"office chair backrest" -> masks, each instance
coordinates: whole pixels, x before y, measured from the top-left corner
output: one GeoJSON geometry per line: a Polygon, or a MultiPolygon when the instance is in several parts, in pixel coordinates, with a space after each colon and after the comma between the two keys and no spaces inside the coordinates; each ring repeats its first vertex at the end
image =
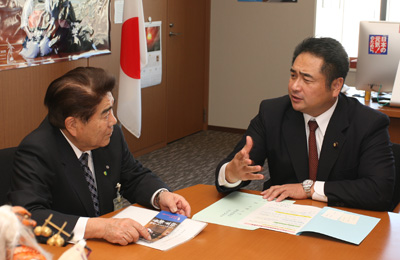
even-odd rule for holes
{"type": "Polygon", "coordinates": [[[400,144],[393,143],[392,148],[395,160],[395,169],[396,173],[395,180],[395,187],[393,199],[393,203],[394,207],[392,208],[395,208],[400,201],[400,144]]]}
{"type": "Polygon", "coordinates": [[[17,148],[18,147],[12,147],[10,148],[1,149],[0,152],[0,206],[5,204],[8,202],[7,199],[7,194],[11,186],[11,178],[13,170],[13,163],[15,152],[17,148]]]}

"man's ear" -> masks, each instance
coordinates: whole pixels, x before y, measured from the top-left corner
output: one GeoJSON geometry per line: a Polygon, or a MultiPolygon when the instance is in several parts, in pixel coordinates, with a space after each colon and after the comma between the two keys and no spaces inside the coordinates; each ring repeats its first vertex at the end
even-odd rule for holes
{"type": "Polygon", "coordinates": [[[333,95],[334,97],[338,97],[340,93],[344,83],[344,79],[341,77],[336,79],[332,82],[331,87],[332,91],[333,89],[333,95]]]}
{"type": "Polygon", "coordinates": [[[65,118],[65,127],[68,132],[73,136],[75,137],[77,132],[77,119],[74,117],[70,117],[72,116],[65,118]]]}

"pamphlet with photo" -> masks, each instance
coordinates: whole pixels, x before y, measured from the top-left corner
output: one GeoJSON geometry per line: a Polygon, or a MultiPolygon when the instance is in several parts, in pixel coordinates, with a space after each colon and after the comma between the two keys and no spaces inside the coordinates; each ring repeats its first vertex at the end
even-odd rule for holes
{"type": "Polygon", "coordinates": [[[145,225],[151,237],[151,240],[148,242],[155,242],[171,233],[180,223],[184,221],[187,217],[183,215],[171,213],[166,211],[162,211],[159,213],[145,225]]]}

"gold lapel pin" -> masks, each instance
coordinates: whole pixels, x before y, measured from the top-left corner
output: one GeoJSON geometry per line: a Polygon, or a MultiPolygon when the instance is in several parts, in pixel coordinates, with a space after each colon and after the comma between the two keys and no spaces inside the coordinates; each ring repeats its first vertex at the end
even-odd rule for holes
{"type": "Polygon", "coordinates": [[[338,142],[334,142],[333,145],[334,148],[337,148],[339,144],[338,142]]]}

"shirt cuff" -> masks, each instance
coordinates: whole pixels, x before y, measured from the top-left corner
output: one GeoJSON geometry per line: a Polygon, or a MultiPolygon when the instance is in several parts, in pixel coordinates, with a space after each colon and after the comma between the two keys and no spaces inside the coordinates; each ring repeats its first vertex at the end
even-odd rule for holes
{"type": "Polygon", "coordinates": [[[84,238],[85,231],[87,222],[89,219],[88,217],[80,217],[76,223],[76,224],[73,230],[74,235],[70,242],[75,243],[76,243],[84,238]]]}
{"type": "Polygon", "coordinates": [[[234,183],[230,183],[226,180],[225,175],[225,170],[228,163],[224,163],[220,169],[218,177],[218,183],[221,187],[222,186],[229,188],[233,188],[239,186],[241,182],[241,180],[238,181],[234,183]]]}
{"type": "Polygon", "coordinates": [[[311,199],[320,201],[324,202],[327,202],[328,200],[324,192],[324,188],[325,182],[320,181],[316,181],[314,184],[314,192],[311,199]]]}
{"type": "Polygon", "coordinates": [[[169,190],[165,188],[161,188],[159,189],[152,195],[151,199],[151,203],[154,208],[158,210],[160,209],[159,207],[155,205],[155,199],[157,194],[162,191],[166,191],[168,192],[169,190]]]}

